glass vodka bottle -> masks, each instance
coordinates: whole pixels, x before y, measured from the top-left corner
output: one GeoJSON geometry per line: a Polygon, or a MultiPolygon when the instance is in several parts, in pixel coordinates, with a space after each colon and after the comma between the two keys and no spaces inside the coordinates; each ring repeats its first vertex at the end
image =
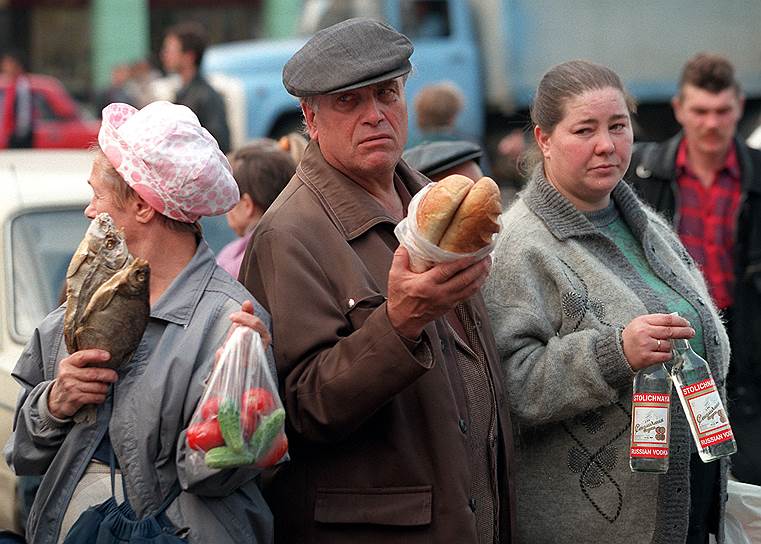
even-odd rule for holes
{"type": "Polygon", "coordinates": [[[670,406],[672,383],[669,373],[663,364],[657,364],[636,372],[633,382],[632,415],[630,442],[630,468],[634,472],[665,473],[669,469],[670,406]]]}
{"type": "Polygon", "coordinates": [[[706,361],[694,352],[686,339],[672,340],[674,359],[671,375],[687,419],[700,456],[703,462],[708,462],[733,454],[738,450],[727,414],[706,361]]]}

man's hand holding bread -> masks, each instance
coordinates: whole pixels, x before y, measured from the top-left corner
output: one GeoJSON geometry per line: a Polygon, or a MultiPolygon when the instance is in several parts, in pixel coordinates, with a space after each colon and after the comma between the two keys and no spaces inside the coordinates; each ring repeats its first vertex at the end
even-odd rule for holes
{"type": "Polygon", "coordinates": [[[409,339],[417,339],[426,325],[449,311],[458,303],[475,294],[485,282],[491,266],[491,258],[472,255],[491,244],[493,235],[499,230],[498,218],[501,211],[501,200],[499,190],[495,182],[486,176],[475,183],[465,176],[451,175],[434,184],[410,210],[415,213],[417,230],[414,235],[450,254],[463,254],[462,258],[436,263],[414,258],[402,242],[395,254],[389,274],[387,313],[392,325],[400,335],[409,339]]]}

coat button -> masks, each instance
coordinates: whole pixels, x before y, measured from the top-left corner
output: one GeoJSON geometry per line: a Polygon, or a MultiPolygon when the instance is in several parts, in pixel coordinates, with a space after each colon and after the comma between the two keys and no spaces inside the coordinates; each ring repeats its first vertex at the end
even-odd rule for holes
{"type": "Polygon", "coordinates": [[[476,511],[476,501],[474,498],[470,498],[468,503],[471,510],[471,511],[475,513],[476,511]]]}
{"type": "Polygon", "coordinates": [[[720,341],[719,340],[719,335],[717,334],[715,334],[713,339],[715,344],[715,345],[719,345],[720,341]]]}
{"type": "Polygon", "coordinates": [[[460,429],[463,434],[466,434],[468,429],[468,426],[465,420],[461,418],[458,423],[460,429]]]}
{"type": "Polygon", "coordinates": [[[442,339],[441,338],[440,343],[442,352],[445,353],[447,352],[446,346],[446,342],[442,339]]]}
{"type": "Polygon", "coordinates": [[[649,169],[647,169],[644,165],[640,164],[635,168],[635,172],[638,177],[643,179],[647,179],[651,177],[652,173],[649,169]]]}
{"type": "Polygon", "coordinates": [[[477,329],[480,329],[482,325],[481,319],[477,317],[475,320],[475,325],[477,329]]]}

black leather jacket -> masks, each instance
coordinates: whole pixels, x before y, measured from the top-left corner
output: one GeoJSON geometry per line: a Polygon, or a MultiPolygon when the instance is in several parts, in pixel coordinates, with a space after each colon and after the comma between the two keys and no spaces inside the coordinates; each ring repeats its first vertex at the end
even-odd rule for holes
{"type": "MultiPolygon", "coordinates": [[[[727,385],[727,394],[736,435],[742,435],[741,427],[747,422],[754,435],[761,434],[761,151],[750,148],[736,138],[735,142],[741,174],[742,193],[736,222],[735,239],[735,278],[734,300],[728,330],[733,354],[727,385]]],[[[626,178],[641,198],[667,217],[674,225],[678,225],[678,196],[675,169],[676,153],[684,134],[680,133],[663,143],[636,144],[626,178]]],[[[743,436],[738,436],[739,452],[735,459],[733,470],[741,480],[761,485],[761,452],[753,448],[742,448],[743,436]],[[738,472],[746,455],[752,472],[745,479],[738,472]]]]}
{"type": "Polygon", "coordinates": [[[177,91],[175,102],[189,107],[197,116],[201,125],[208,130],[216,140],[222,153],[227,153],[231,150],[229,129],[227,121],[225,103],[223,97],[198,73],[189,83],[177,91]]]}

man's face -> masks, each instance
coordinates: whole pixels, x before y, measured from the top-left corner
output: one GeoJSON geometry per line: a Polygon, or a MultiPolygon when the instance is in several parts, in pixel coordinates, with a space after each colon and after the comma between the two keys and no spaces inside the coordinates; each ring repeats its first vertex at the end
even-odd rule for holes
{"type": "Polygon", "coordinates": [[[165,37],[160,54],[161,61],[166,71],[175,73],[179,71],[185,62],[188,54],[183,52],[181,41],[175,36],[170,34],[165,37]]]}
{"type": "Polygon", "coordinates": [[[322,153],[327,162],[350,178],[380,178],[391,173],[400,159],[407,139],[407,109],[402,78],[398,78],[354,90],[315,97],[314,108],[305,103],[303,107],[310,137],[318,141],[322,153]]]}
{"type": "Polygon", "coordinates": [[[0,62],[0,73],[10,78],[18,76],[22,71],[21,67],[12,56],[3,56],[0,62]]]}
{"type": "Polygon", "coordinates": [[[742,115],[744,100],[734,88],[728,88],[717,93],[713,93],[686,83],[682,89],[680,95],[674,98],[672,103],[676,117],[683,129],[690,151],[708,155],[724,155],[728,150],[736,131],[738,122],[742,115]]]}

